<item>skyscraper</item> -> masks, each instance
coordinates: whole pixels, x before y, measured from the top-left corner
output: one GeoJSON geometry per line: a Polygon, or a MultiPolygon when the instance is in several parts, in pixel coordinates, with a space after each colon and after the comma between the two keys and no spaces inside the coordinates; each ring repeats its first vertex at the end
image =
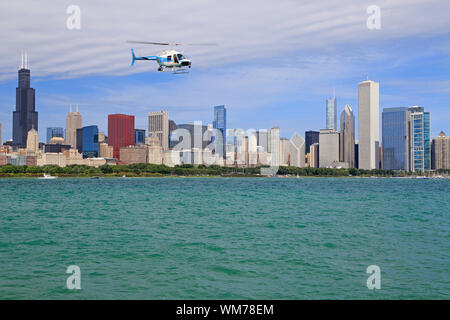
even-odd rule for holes
{"type": "Polygon", "coordinates": [[[335,131],[331,129],[321,129],[319,136],[319,167],[324,168],[330,167],[334,163],[339,162],[339,132],[335,131]]]}
{"type": "Polygon", "coordinates": [[[263,148],[264,152],[268,152],[268,133],[267,129],[261,129],[256,132],[257,142],[257,146],[259,146],[263,148]]]}
{"type": "Polygon", "coordinates": [[[162,111],[150,112],[148,114],[148,132],[149,138],[154,132],[158,137],[161,145],[163,149],[163,151],[167,151],[169,148],[169,117],[167,109],[162,111]]]}
{"type": "Polygon", "coordinates": [[[425,112],[423,107],[414,106],[408,108],[410,115],[410,132],[409,136],[410,144],[410,170],[414,172],[422,172],[431,168],[431,156],[430,133],[430,116],[429,112],[425,112]]]}
{"type": "Polygon", "coordinates": [[[347,104],[341,114],[340,121],[340,161],[348,163],[349,168],[353,168],[355,165],[355,158],[354,154],[355,146],[355,119],[352,108],[347,104]]]}
{"type": "Polygon", "coordinates": [[[64,138],[64,129],[61,127],[49,127],[48,126],[47,131],[46,141],[48,144],[53,137],[60,137],[64,138]]]}
{"type": "Polygon", "coordinates": [[[77,148],[77,129],[83,128],[82,127],[82,117],[78,110],[78,104],[76,107],[76,111],[72,113],[72,106],[70,106],[70,108],[69,112],[66,117],[66,132],[65,143],[73,148],[77,148]]]}
{"type": "Polygon", "coordinates": [[[108,145],[113,146],[113,154],[114,158],[120,160],[120,148],[132,145],[134,145],[135,139],[135,133],[134,128],[135,117],[131,115],[119,114],[109,114],[108,117],[108,145]]]}
{"type": "Polygon", "coordinates": [[[438,137],[434,138],[432,145],[432,169],[437,170],[441,169],[445,169],[450,170],[450,137],[445,135],[445,133],[441,131],[438,137]]]}
{"type": "Polygon", "coordinates": [[[27,137],[27,142],[26,147],[27,151],[37,153],[39,149],[39,147],[38,132],[33,128],[28,132],[27,137]]]}
{"type": "Polygon", "coordinates": [[[82,128],[82,152],[83,158],[94,158],[99,156],[98,129],[99,128],[95,125],[90,125],[92,126],[87,126],[82,128]]]}
{"type": "Polygon", "coordinates": [[[378,168],[379,158],[379,83],[370,80],[359,82],[358,89],[358,136],[359,168],[369,170],[378,168]]]}
{"type": "Polygon", "coordinates": [[[298,133],[294,133],[294,134],[289,141],[290,141],[290,163],[289,161],[290,166],[300,167],[304,167],[305,165],[305,141],[298,133]]]}
{"type": "Polygon", "coordinates": [[[278,127],[274,127],[269,130],[268,139],[268,151],[271,155],[271,166],[279,166],[280,164],[280,128],[278,127]]]}
{"type": "Polygon", "coordinates": [[[335,97],[326,100],[326,127],[327,129],[331,129],[335,131],[337,130],[337,102],[335,97]]]}
{"type": "Polygon", "coordinates": [[[405,108],[384,108],[382,114],[382,157],[383,159],[382,163],[383,169],[396,170],[402,170],[409,171],[409,124],[410,112],[405,108]]]}
{"type": "Polygon", "coordinates": [[[312,144],[320,142],[319,141],[319,131],[311,131],[311,130],[305,132],[305,153],[309,153],[310,151],[310,149],[309,149],[312,144]]]}
{"type": "Polygon", "coordinates": [[[145,143],[145,129],[135,129],[135,145],[137,146],[146,144],[145,143]]]}
{"type": "Polygon", "coordinates": [[[219,106],[214,106],[214,114],[213,129],[215,129],[214,135],[215,147],[215,153],[219,154],[220,158],[224,158],[226,154],[225,150],[226,142],[226,109],[224,105],[219,106]]]}
{"type": "Polygon", "coordinates": [[[16,111],[13,112],[13,146],[17,148],[24,148],[26,147],[28,132],[33,128],[38,132],[38,114],[35,110],[35,89],[30,87],[30,71],[28,68],[28,58],[26,53],[24,57],[22,54],[22,64],[18,72],[18,86],[16,89],[16,111]]]}

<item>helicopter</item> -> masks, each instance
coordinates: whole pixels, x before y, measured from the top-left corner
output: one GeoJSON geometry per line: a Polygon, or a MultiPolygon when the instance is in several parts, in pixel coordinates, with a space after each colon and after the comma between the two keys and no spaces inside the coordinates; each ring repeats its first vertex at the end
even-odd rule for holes
{"type": "MultiPolygon", "coordinates": [[[[159,64],[158,71],[163,72],[172,72],[175,74],[184,73],[188,73],[190,68],[192,64],[191,60],[186,57],[182,52],[172,49],[165,50],[161,52],[154,56],[143,56],[137,57],[134,52],[134,48],[131,49],[132,59],[131,66],[133,66],[136,60],[146,60],[155,61],[159,64]]],[[[178,43],[147,42],[141,41],[133,41],[129,40],[126,42],[131,43],[144,44],[166,46],[174,47],[178,46],[182,46],[182,44],[178,43]]],[[[187,46],[205,46],[218,45],[214,43],[199,43],[197,44],[187,44],[187,46]]]]}

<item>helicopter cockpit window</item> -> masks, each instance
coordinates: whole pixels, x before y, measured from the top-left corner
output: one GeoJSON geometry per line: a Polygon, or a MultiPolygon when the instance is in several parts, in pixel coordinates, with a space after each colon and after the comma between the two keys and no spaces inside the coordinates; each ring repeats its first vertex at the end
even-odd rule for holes
{"type": "Polygon", "coordinates": [[[183,60],[184,58],[185,57],[181,54],[177,54],[179,60],[183,60]]]}
{"type": "Polygon", "coordinates": [[[167,61],[170,62],[172,61],[172,56],[167,56],[167,61]]]}

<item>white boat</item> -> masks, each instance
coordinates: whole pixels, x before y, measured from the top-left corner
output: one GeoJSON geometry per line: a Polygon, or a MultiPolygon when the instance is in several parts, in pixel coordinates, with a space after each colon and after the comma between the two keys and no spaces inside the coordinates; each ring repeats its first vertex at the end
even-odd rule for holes
{"type": "Polygon", "coordinates": [[[59,177],[55,176],[52,176],[49,174],[44,173],[44,176],[40,177],[37,178],[40,179],[55,179],[59,177]]]}

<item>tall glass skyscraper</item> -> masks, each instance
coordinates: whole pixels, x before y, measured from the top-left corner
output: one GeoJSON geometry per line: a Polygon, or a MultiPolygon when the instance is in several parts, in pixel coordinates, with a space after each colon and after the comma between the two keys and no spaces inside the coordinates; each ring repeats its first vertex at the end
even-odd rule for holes
{"type": "Polygon", "coordinates": [[[213,129],[215,129],[214,135],[215,147],[215,152],[220,155],[221,158],[224,158],[226,155],[225,146],[226,148],[226,109],[224,105],[219,106],[214,106],[214,114],[213,129]]]}
{"type": "Polygon", "coordinates": [[[326,127],[327,129],[331,129],[335,131],[337,130],[337,102],[335,96],[334,98],[328,99],[326,101],[326,127]]]}
{"type": "Polygon", "coordinates": [[[418,172],[422,172],[431,168],[431,156],[430,133],[430,116],[429,112],[425,112],[423,107],[414,106],[407,109],[410,111],[410,159],[411,171],[418,172]]]}
{"type": "Polygon", "coordinates": [[[98,128],[95,124],[91,126],[87,126],[82,128],[82,150],[83,158],[93,158],[98,157],[99,153],[98,134],[98,128]]]}
{"type": "Polygon", "coordinates": [[[382,163],[383,169],[396,170],[403,170],[408,171],[410,170],[409,159],[409,123],[410,113],[407,108],[384,108],[382,114],[382,163]]]}
{"type": "Polygon", "coordinates": [[[33,128],[38,132],[38,114],[35,110],[35,89],[30,87],[30,71],[28,67],[27,55],[22,56],[22,64],[20,69],[18,72],[18,86],[16,89],[16,111],[13,112],[13,146],[16,148],[25,148],[27,139],[28,132],[33,128]]]}
{"type": "Polygon", "coordinates": [[[135,129],[135,145],[144,145],[145,143],[145,129],[135,129]]]}
{"type": "Polygon", "coordinates": [[[47,130],[47,135],[46,137],[47,145],[53,137],[59,137],[64,138],[64,128],[60,127],[48,127],[47,130]]]}

